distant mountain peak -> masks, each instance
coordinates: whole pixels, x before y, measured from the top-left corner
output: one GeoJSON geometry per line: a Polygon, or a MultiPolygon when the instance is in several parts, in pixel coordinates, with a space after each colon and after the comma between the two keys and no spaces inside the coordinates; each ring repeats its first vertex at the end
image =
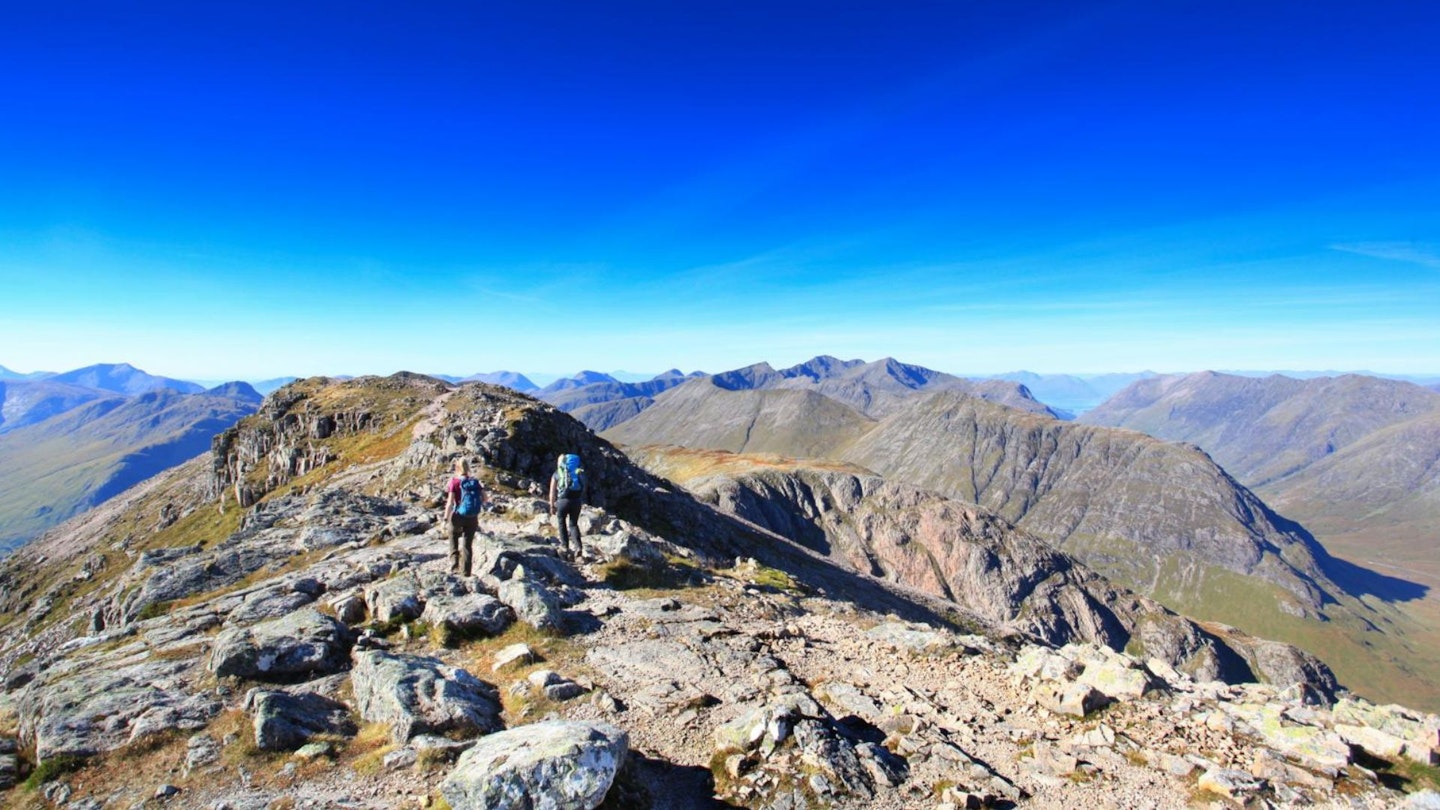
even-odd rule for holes
{"type": "Polygon", "coordinates": [[[187,394],[204,392],[204,387],[192,382],[149,374],[128,363],[97,364],[56,375],[48,379],[129,396],[163,388],[167,388],[187,394]]]}

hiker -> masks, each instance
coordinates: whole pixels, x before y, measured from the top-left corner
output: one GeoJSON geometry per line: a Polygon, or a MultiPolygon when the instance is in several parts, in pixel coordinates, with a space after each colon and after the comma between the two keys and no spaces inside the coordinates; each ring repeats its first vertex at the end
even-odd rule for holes
{"type": "Polygon", "coordinates": [[[455,461],[454,468],[455,476],[450,479],[446,488],[447,493],[444,519],[450,525],[450,569],[452,573],[468,577],[472,574],[473,539],[478,529],[478,516],[486,501],[486,495],[478,479],[470,476],[470,460],[461,458],[455,461]]]}
{"type": "Polygon", "coordinates": [[[578,521],[585,493],[585,475],[578,456],[573,453],[558,456],[556,470],[550,481],[549,498],[550,511],[557,517],[562,557],[578,561],[583,551],[578,521]],[[573,550],[571,538],[573,534],[573,550]]]}

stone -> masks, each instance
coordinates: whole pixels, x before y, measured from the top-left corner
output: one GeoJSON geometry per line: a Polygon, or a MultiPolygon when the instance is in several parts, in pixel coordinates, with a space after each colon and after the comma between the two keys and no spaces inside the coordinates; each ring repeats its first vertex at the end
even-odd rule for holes
{"type": "Polygon", "coordinates": [[[499,635],[515,621],[515,611],[494,597],[484,594],[467,594],[462,596],[433,598],[426,603],[421,619],[433,626],[443,627],[450,631],[469,636],[480,634],[487,636],[499,635]]]}
{"type": "Polygon", "coordinates": [[[1143,696],[1153,688],[1153,681],[1149,673],[1144,669],[1134,666],[1132,662],[1119,659],[1108,659],[1104,661],[1087,664],[1077,680],[1080,683],[1089,685],[1111,700],[1134,700],[1143,696]]]}
{"type": "Polygon", "coordinates": [[[1090,685],[1076,682],[1068,683],[1041,682],[1032,690],[1032,699],[1039,705],[1055,713],[1081,718],[1110,703],[1110,699],[1090,685]]]}
{"type": "MultiPolygon", "coordinates": [[[[1337,729],[1342,725],[1367,727],[1404,742],[1397,753],[1427,765],[1437,763],[1437,750],[1440,746],[1440,717],[1393,705],[1379,706],[1358,699],[1342,698],[1334,704],[1333,714],[1337,729]]],[[[1367,735],[1373,744],[1381,745],[1384,738],[1367,735]]]]}
{"type": "Polygon", "coordinates": [[[287,582],[252,592],[246,595],[240,605],[231,610],[225,620],[227,625],[236,626],[253,624],[257,622],[281,618],[313,602],[315,598],[313,594],[295,591],[287,582]]]}
{"type": "Polygon", "coordinates": [[[357,732],[346,705],[314,693],[293,694],[256,689],[247,695],[245,706],[252,716],[252,726],[257,747],[269,751],[289,751],[302,747],[314,736],[325,734],[349,736],[357,732]]]}
{"type": "Polygon", "coordinates": [[[296,758],[307,761],[329,756],[334,753],[334,747],[331,743],[324,741],[305,743],[295,750],[294,754],[296,758]]]}
{"type": "Polygon", "coordinates": [[[628,753],[628,734],[606,723],[546,721],[484,736],[461,756],[452,772],[441,782],[440,791],[453,810],[476,810],[499,807],[542,807],[557,810],[592,810],[603,801],[628,753]],[[540,803],[532,803],[535,797],[544,797],[540,803]]]}
{"type": "Polygon", "coordinates": [[[955,643],[949,634],[931,629],[923,625],[918,626],[893,621],[880,624],[865,633],[872,640],[916,653],[932,652],[953,647],[955,643]]]}
{"type": "Polygon", "coordinates": [[[385,769],[392,771],[415,767],[418,761],[418,754],[416,750],[409,747],[405,747],[387,753],[382,759],[382,764],[385,769]]]}
{"type": "Polygon", "coordinates": [[[191,736],[187,741],[187,749],[182,774],[187,777],[194,771],[218,761],[221,749],[221,744],[208,734],[201,733],[191,736]]]}
{"type": "Polygon", "coordinates": [[[492,671],[497,672],[505,669],[516,668],[533,663],[538,660],[538,656],[528,644],[518,643],[507,646],[496,653],[492,665],[492,671]]]}
{"type": "Polygon", "coordinates": [[[560,630],[563,626],[563,615],[559,601],[553,592],[533,580],[517,577],[505,581],[499,586],[498,593],[499,600],[510,607],[518,619],[537,629],[546,630],[560,630]]]}
{"type": "Polygon", "coordinates": [[[329,603],[337,618],[346,625],[353,626],[363,623],[368,615],[368,607],[366,602],[361,596],[352,593],[340,596],[329,603]]]}
{"type": "Polygon", "coordinates": [[[1402,806],[1406,810],[1440,810],[1440,793],[1427,789],[1410,795],[1402,806]]]}
{"type": "Polygon", "coordinates": [[[1084,670],[1084,666],[1078,662],[1055,651],[1039,646],[1029,646],[1022,651],[1010,668],[1011,674],[1025,678],[1067,682],[1075,680],[1084,670]]]}
{"type": "Polygon", "coordinates": [[[1198,779],[1198,787],[1204,791],[1208,791],[1229,799],[1243,802],[1247,797],[1257,794],[1263,789],[1265,782],[1243,771],[1217,768],[1208,770],[1198,779]]]}
{"type": "Polygon", "coordinates": [[[8,789],[14,786],[18,777],[18,767],[17,748],[15,740],[8,738],[0,738],[0,790],[8,789]]]}
{"type": "Polygon", "coordinates": [[[181,789],[173,785],[167,784],[163,784],[158,786],[152,795],[156,800],[166,800],[171,798],[180,794],[181,789]]]}
{"type": "Polygon", "coordinates": [[[219,677],[233,676],[258,681],[286,680],[299,676],[316,676],[338,671],[345,665],[352,639],[347,627],[309,606],[279,619],[263,622],[247,628],[230,628],[217,637],[208,667],[219,677]]]}
{"type": "Polygon", "coordinates": [[[393,654],[385,651],[369,650],[355,653],[351,678],[356,704],[365,721],[390,723],[392,738],[401,745],[417,734],[428,733],[479,736],[501,729],[499,695],[495,687],[476,678],[468,672],[433,658],[393,654]]]}
{"type": "Polygon", "coordinates": [[[549,700],[560,701],[568,700],[586,693],[587,689],[574,681],[563,677],[553,670],[538,670],[529,675],[527,679],[531,686],[541,691],[549,700]]]}
{"type": "Polygon", "coordinates": [[[374,620],[383,623],[410,621],[420,617],[424,609],[424,597],[420,584],[414,576],[403,573],[366,588],[365,596],[369,611],[374,620]]]}
{"type": "Polygon", "coordinates": [[[24,688],[14,701],[22,728],[32,728],[37,758],[41,762],[58,755],[92,756],[153,735],[176,730],[196,731],[206,726],[222,709],[222,704],[210,694],[192,694],[184,689],[183,681],[193,664],[183,661],[156,661],[144,656],[68,668],[52,668],[24,688]]]}

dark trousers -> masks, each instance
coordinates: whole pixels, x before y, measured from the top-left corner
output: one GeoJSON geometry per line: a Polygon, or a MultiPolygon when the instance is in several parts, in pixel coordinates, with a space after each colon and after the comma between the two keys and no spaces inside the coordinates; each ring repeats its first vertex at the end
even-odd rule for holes
{"type": "Polygon", "coordinates": [[[582,505],[582,499],[578,498],[559,498],[556,503],[556,513],[561,548],[567,550],[572,549],[570,536],[572,532],[574,539],[573,549],[577,554],[582,550],[581,541],[581,535],[578,523],[582,505]]]}
{"type": "Polygon", "coordinates": [[[467,516],[452,514],[450,529],[450,572],[470,577],[472,573],[473,540],[478,528],[478,516],[467,516]]]}

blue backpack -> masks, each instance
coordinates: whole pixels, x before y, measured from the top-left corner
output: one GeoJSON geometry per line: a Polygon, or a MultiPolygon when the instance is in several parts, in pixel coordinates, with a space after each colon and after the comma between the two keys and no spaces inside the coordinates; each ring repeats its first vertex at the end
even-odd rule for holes
{"type": "Polygon", "coordinates": [[[474,516],[479,514],[482,500],[482,488],[478,479],[467,476],[461,479],[460,488],[460,501],[454,513],[463,516],[474,516]]]}
{"type": "Polygon", "coordinates": [[[559,491],[563,493],[572,493],[583,492],[585,486],[583,469],[580,465],[580,458],[574,454],[565,454],[557,465],[557,471],[559,487],[559,491]]]}

